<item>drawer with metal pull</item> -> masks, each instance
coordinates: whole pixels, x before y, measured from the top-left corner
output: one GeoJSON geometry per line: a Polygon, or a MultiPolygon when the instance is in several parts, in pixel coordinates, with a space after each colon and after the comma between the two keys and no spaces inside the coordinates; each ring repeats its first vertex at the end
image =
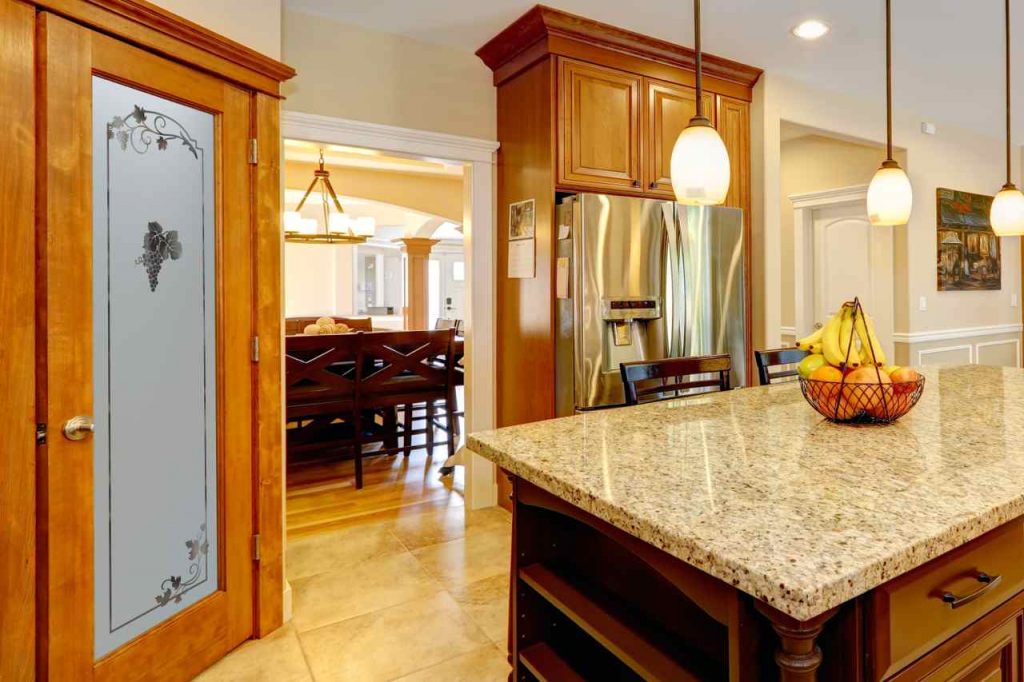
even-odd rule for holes
{"type": "Polygon", "coordinates": [[[874,590],[868,601],[868,633],[873,660],[869,662],[872,680],[884,679],[903,668],[1024,589],[1024,519],[1017,519],[874,590]]]}

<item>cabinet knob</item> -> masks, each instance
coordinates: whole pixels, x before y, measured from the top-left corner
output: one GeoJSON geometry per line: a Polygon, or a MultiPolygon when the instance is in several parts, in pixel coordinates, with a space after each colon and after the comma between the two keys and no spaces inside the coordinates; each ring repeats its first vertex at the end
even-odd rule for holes
{"type": "Polygon", "coordinates": [[[653,181],[649,183],[649,189],[657,189],[658,183],[655,181],[653,181]]]}
{"type": "Polygon", "coordinates": [[[635,180],[632,181],[632,186],[637,188],[641,186],[641,185],[640,181],[635,179],[635,180]]]}

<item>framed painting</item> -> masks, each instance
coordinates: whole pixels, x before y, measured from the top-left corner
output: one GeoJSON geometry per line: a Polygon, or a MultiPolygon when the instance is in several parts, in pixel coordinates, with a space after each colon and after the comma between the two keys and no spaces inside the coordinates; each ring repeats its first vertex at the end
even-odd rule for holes
{"type": "Polygon", "coordinates": [[[993,197],[948,189],[938,188],[937,193],[937,283],[939,291],[1001,290],[1001,264],[1000,239],[992,231],[989,215],[993,197]]]}

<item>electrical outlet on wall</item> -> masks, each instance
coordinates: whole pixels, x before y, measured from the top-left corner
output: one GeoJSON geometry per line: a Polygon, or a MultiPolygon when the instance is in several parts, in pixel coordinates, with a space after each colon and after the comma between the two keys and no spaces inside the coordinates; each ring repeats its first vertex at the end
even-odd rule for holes
{"type": "Polygon", "coordinates": [[[924,295],[919,298],[919,311],[926,311],[927,309],[927,299],[924,295]]]}
{"type": "Polygon", "coordinates": [[[1010,302],[1010,306],[1013,307],[1017,307],[1018,303],[1018,295],[1016,294],[1012,294],[1011,297],[1010,302]]]}

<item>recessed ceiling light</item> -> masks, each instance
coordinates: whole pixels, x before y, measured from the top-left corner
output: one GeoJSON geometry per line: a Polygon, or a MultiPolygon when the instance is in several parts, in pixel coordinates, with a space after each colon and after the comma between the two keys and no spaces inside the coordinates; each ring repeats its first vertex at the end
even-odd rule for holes
{"type": "Polygon", "coordinates": [[[815,40],[820,38],[829,33],[831,29],[829,25],[819,20],[811,19],[803,22],[792,29],[792,33],[797,37],[806,40],[815,40]]]}

